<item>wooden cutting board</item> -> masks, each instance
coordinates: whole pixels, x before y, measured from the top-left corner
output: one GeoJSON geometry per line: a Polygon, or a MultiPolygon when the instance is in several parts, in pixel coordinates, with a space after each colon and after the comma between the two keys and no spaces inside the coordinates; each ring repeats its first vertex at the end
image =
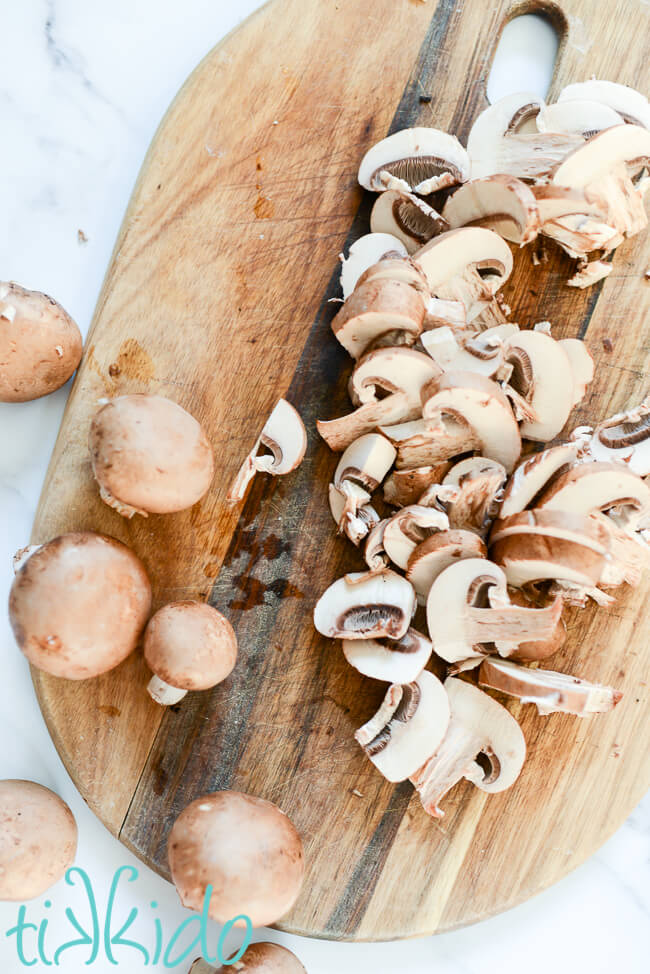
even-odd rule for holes
{"type": "MultiPolygon", "coordinates": [[[[239,637],[240,659],[230,679],[210,693],[194,694],[172,709],[158,708],[144,692],[148,675],[139,653],[104,678],[76,684],[33,673],[39,701],[57,748],[87,803],[122,842],[163,876],[168,876],[165,842],[173,820],[190,801],[210,789],[237,788],[279,803],[295,821],[306,842],[308,872],[301,898],[281,926],[292,932],[335,939],[380,940],[449,930],[509,908],[553,883],[591,854],[623,822],[650,782],[646,641],[649,586],[625,592],[613,608],[570,613],[568,647],[552,661],[560,668],[621,687],[626,697],[614,713],[588,722],[560,715],[538,719],[530,707],[512,706],[529,742],[529,759],[515,788],[489,798],[468,784],[453,789],[440,822],[425,816],[409,784],[389,785],[372,767],[353,740],[353,731],[373,713],[385,690],[345,665],[338,644],[318,637],[310,621],[314,602],[331,580],[360,565],[359,553],[335,534],[325,491],[337,461],[315,434],[315,421],[348,412],[346,384],[351,362],[330,334],[340,250],[367,229],[369,203],[356,184],[357,165],[366,148],[391,131],[416,124],[437,126],[464,137],[486,102],[486,80],[501,29],[512,15],[536,8],[503,0],[372,0],[274,0],[214,49],[191,76],[166,115],[147,156],[121,229],[45,484],[33,535],[37,542],[76,528],[106,532],[133,546],[151,574],[157,605],[179,598],[207,599],[230,617],[239,637]],[[205,424],[219,459],[214,485],[202,502],[184,514],[126,521],[100,502],[92,480],[86,439],[98,398],[134,392],[153,392],[178,400],[205,424]],[[287,478],[257,478],[241,510],[224,506],[227,489],[277,398],[284,395],[300,409],[309,433],[309,450],[301,469],[287,478]]],[[[557,337],[584,336],[597,362],[595,381],[573,422],[600,419],[644,394],[650,346],[650,287],[642,277],[650,262],[650,233],[622,245],[607,281],[582,293],[565,286],[571,263],[549,247],[549,262],[533,268],[529,248],[520,253],[504,295],[522,327],[551,318],[557,337]]],[[[563,36],[551,96],[568,82],[595,75],[650,89],[650,64],[644,47],[650,7],[620,0],[616,12],[591,0],[563,0],[545,7],[563,36]]]]}

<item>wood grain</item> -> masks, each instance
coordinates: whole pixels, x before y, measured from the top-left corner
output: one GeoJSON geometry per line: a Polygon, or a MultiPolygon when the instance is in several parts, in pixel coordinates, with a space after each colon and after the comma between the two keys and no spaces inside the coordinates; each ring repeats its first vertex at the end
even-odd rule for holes
{"type": "MultiPolygon", "coordinates": [[[[485,84],[501,29],[512,15],[543,5],[446,0],[426,4],[404,0],[274,0],[217,47],[192,74],[161,125],[143,167],[118,238],[46,481],[34,529],[37,542],[74,528],[102,530],[131,544],[150,571],[157,605],[179,597],[208,599],[231,618],[241,645],[238,667],[223,685],[163,712],[145,694],[147,675],[139,653],[106,677],[77,685],[33,673],[39,700],[57,748],[85,799],[116,836],[166,877],[165,840],[176,814],[203,791],[233,786],[278,802],[295,821],[305,839],[309,870],[302,895],[282,926],[289,931],[336,939],[379,940],[444,931],[508,908],[548,886],[589,856],[627,816],[650,781],[648,696],[642,657],[648,616],[648,586],[625,593],[613,608],[570,613],[570,639],[554,664],[625,690],[625,700],[611,715],[585,722],[559,715],[542,720],[515,703],[531,752],[521,778],[509,792],[488,798],[468,784],[451,792],[442,823],[427,818],[408,784],[389,785],[372,769],[353,740],[353,732],[374,710],[384,690],[347,667],[338,646],[317,636],[310,621],[313,603],[333,578],[359,565],[359,553],[334,535],[325,490],[337,461],[315,434],[315,421],[347,412],[346,385],[350,362],[329,333],[339,250],[367,229],[369,204],[355,184],[358,161],[367,147],[390,131],[419,122],[465,135],[485,101],[485,84]],[[179,401],[204,423],[219,457],[217,476],[207,497],[186,514],[125,521],[99,501],[91,476],[85,439],[99,396],[152,391],[179,401]],[[223,501],[234,474],[279,395],[286,395],[302,413],[310,436],[307,457],[299,470],[288,478],[257,478],[242,509],[231,510],[223,501]]],[[[650,354],[650,291],[642,276],[650,260],[647,234],[621,246],[609,279],[584,293],[565,287],[570,262],[548,246],[549,261],[533,269],[529,249],[519,253],[504,295],[522,327],[549,317],[558,337],[582,335],[597,360],[596,377],[577,419],[601,418],[645,392],[650,354]]],[[[650,8],[625,0],[612,11],[589,0],[544,5],[563,35],[551,96],[565,83],[596,75],[649,89],[650,71],[643,44],[650,8]]]]}

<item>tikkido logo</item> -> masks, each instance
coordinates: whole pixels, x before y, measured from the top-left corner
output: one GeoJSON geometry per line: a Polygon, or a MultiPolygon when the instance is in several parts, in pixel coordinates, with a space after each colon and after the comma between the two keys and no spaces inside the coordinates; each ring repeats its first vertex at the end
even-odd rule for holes
{"type": "MultiPolygon", "coordinates": [[[[209,906],[214,887],[207,885],[201,914],[196,914],[183,921],[166,942],[160,918],[153,917],[153,933],[146,943],[124,937],[138,919],[140,910],[132,908],[124,921],[117,920],[118,886],[123,875],[130,884],[138,879],[138,870],[131,866],[123,866],[116,871],[113,877],[104,915],[101,922],[96,898],[89,875],[82,868],[74,867],[67,871],[65,881],[70,887],[80,886],[89,916],[83,924],[69,906],[65,910],[65,916],[76,936],[56,948],[48,942],[48,918],[44,917],[39,923],[30,922],[27,905],[20,905],[16,924],[6,932],[6,938],[14,938],[18,960],[25,967],[34,967],[38,962],[46,966],[61,966],[61,958],[70,958],[70,952],[87,953],[84,965],[89,966],[98,961],[101,951],[109,963],[119,966],[123,963],[133,971],[134,952],[140,955],[141,966],[174,968],[200,953],[207,962],[229,966],[241,959],[251,942],[253,928],[250,918],[243,914],[233,918],[223,928],[216,947],[216,955],[211,953],[208,942],[209,906]],[[244,941],[237,953],[228,959],[223,958],[224,941],[235,925],[245,928],[244,941]],[[198,928],[190,943],[182,947],[193,927],[198,928]],[[119,958],[115,953],[119,947],[119,958]]],[[[43,905],[46,910],[52,909],[52,901],[46,899],[43,905]]],[[[149,905],[155,910],[158,904],[153,900],[149,905]]]]}

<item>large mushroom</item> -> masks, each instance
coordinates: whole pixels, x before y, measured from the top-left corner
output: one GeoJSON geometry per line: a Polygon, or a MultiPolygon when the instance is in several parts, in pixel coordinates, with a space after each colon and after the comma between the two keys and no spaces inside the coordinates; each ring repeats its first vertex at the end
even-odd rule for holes
{"type": "Polygon", "coordinates": [[[233,960],[237,953],[223,966],[216,969],[209,965],[202,959],[196,960],[190,970],[189,974],[227,974],[232,970],[242,974],[306,974],[305,968],[294,954],[288,949],[276,944],[268,942],[251,944],[238,962],[233,960]]]}
{"type": "Polygon", "coordinates": [[[75,322],[59,304],[46,294],[25,289],[14,282],[0,282],[0,402],[22,402],[37,399],[58,389],[68,380],[77,367],[81,358],[83,343],[80,331],[75,322]]]}
{"type": "Polygon", "coordinates": [[[483,661],[479,673],[479,684],[517,698],[523,703],[535,703],[540,716],[552,713],[563,713],[586,717],[612,710],[622,698],[622,693],[610,687],[592,683],[576,677],[544,669],[524,667],[510,661],[491,658],[483,661]]]}
{"type": "Polygon", "coordinates": [[[148,684],[148,692],[157,703],[167,706],[177,703],[190,691],[206,690],[223,681],[233,669],[237,656],[237,639],[230,623],[221,613],[210,605],[190,600],[168,603],[155,613],[149,622],[145,631],[143,648],[146,662],[154,675],[148,684]]]}
{"type": "Polygon", "coordinates": [[[293,823],[276,805],[261,798],[227,790],[201,796],[186,807],[175,821],[168,838],[168,857],[172,878],[184,907],[201,912],[210,886],[211,892],[208,907],[208,915],[222,924],[237,918],[234,926],[241,926],[244,915],[255,927],[272,925],[289,911],[299,895],[305,868],[302,841],[293,823]]]}
{"type": "Polygon", "coordinates": [[[250,482],[257,472],[269,473],[273,476],[283,476],[295,470],[303,460],[307,445],[306,431],[300,415],[294,407],[284,399],[279,399],[266,422],[252,449],[244,461],[227,495],[227,503],[233,504],[242,499],[250,482]],[[262,448],[268,451],[260,454],[262,448]]]}
{"type": "Polygon", "coordinates": [[[522,768],[526,753],[525,739],[517,721],[501,704],[473,685],[457,678],[448,677],[444,684],[449,699],[450,717],[447,732],[436,752],[410,777],[418,792],[425,811],[434,817],[443,817],[439,804],[452,787],[464,778],[486,793],[496,793],[509,788],[516,780],[522,768]]]}
{"type": "Polygon", "coordinates": [[[0,781],[0,901],[22,902],[38,897],[61,879],[74,862],[77,846],[77,826],[71,811],[62,799],[44,786],[30,781],[9,779],[0,781]]]}
{"type": "Polygon", "coordinates": [[[124,516],[171,513],[189,508],[201,499],[209,488],[214,472],[213,450],[199,422],[178,404],[160,396],[135,394],[116,398],[105,403],[93,418],[88,438],[93,472],[99,486],[102,500],[124,516]]]}
{"type": "Polygon", "coordinates": [[[314,609],[314,623],[317,630],[324,636],[351,640],[386,638],[400,639],[406,634],[416,607],[414,590],[408,581],[393,571],[385,570],[378,573],[351,573],[333,583],[320,598],[314,609]]]}
{"type": "Polygon", "coordinates": [[[151,588],[144,566],[129,548],[112,538],[88,532],[65,534],[37,548],[19,567],[10,592],[9,617],[19,648],[33,665],[55,676],[78,680],[94,677],[116,667],[135,649],[150,612],[152,595],[151,588]]]}
{"type": "Polygon", "coordinates": [[[436,751],[443,739],[449,723],[449,703],[444,686],[433,673],[424,669],[412,684],[391,684],[377,714],[355,733],[355,738],[372,762],[388,781],[397,782],[406,780],[436,751]]]}
{"type": "Polygon", "coordinates": [[[399,131],[387,137],[369,149],[361,161],[358,175],[359,183],[366,189],[377,191],[395,189],[427,195],[441,189],[464,182],[469,176],[469,159],[466,151],[455,137],[434,128],[417,127],[399,131]]]}

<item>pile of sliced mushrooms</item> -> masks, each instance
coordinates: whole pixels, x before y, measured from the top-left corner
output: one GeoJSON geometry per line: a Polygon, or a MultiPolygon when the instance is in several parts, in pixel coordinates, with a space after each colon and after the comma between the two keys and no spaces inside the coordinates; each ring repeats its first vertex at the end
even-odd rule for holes
{"type": "Polygon", "coordinates": [[[523,246],[543,234],[581,262],[571,285],[583,287],[607,275],[615,246],[647,225],[642,196],[650,183],[650,106],[644,97],[624,86],[596,80],[566,87],[554,106],[530,95],[510,96],[489,107],[474,123],[466,150],[452,135],[425,127],[396,132],[369,150],[360,164],[359,184],[379,193],[371,213],[371,233],[354,242],[341,264],[343,302],[331,325],[335,337],[355,361],[348,386],[353,408],[346,416],[316,424],[323,439],[341,456],[329,488],[329,506],[339,531],[364,553],[366,568],[334,581],[313,611],[317,631],[341,641],[346,660],[364,676],[390,684],[380,710],[354,735],[370,759],[391,783],[411,779],[428,814],[441,817],[440,801],[464,777],[486,792],[504,791],[518,778],[527,750],[518,721],[484,687],[535,705],[540,714],[563,713],[586,717],[611,710],[622,696],[616,689],[540,667],[565,642],[564,605],[612,604],[617,586],[639,584],[650,553],[650,403],[644,402],[595,426],[560,437],[593,377],[593,359],[582,340],[556,340],[546,320],[525,331],[507,320],[509,310],[498,293],[514,267],[509,242],[523,246]],[[444,684],[427,667],[434,654],[447,669],[444,684]],[[609,256],[588,263],[594,250],[609,256]]]}

